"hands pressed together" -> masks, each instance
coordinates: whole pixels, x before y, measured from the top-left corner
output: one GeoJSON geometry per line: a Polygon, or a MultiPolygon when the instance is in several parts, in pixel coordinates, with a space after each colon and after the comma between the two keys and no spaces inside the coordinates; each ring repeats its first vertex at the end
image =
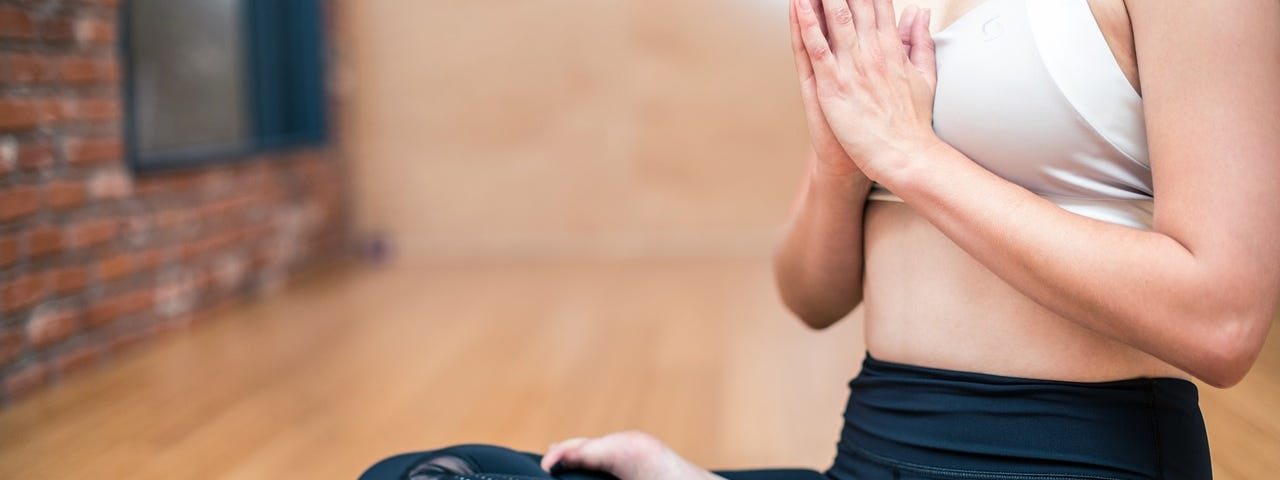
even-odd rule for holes
{"type": "MultiPolygon", "coordinates": [[[[895,26],[892,0],[789,0],[792,39],[805,113],[820,174],[836,176],[863,175],[877,181],[917,158],[940,141],[932,131],[932,110],[936,80],[933,42],[928,29],[930,11],[908,6],[895,26]]],[[[542,467],[606,471],[623,480],[656,480],[660,479],[711,480],[719,477],[688,462],[655,438],[638,431],[615,433],[596,438],[574,438],[551,445],[542,460],[542,467]]]]}
{"type": "Polygon", "coordinates": [[[941,141],[932,130],[932,110],[936,84],[934,45],[929,29],[930,11],[907,6],[895,26],[893,0],[790,0],[792,41],[806,118],[813,146],[819,160],[816,166],[820,174],[842,176],[863,175],[883,183],[884,176],[902,168],[941,141]]]}

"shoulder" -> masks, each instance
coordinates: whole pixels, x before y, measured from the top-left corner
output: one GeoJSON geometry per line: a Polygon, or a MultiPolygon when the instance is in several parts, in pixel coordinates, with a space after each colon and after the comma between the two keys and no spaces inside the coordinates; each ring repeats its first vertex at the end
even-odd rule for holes
{"type": "Polygon", "coordinates": [[[1251,106],[1246,95],[1258,95],[1256,101],[1274,97],[1275,82],[1280,69],[1280,39],[1275,24],[1280,20],[1280,0],[1234,0],[1227,2],[1208,2],[1201,0],[1123,0],[1132,28],[1137,65],[1143,81],[1144,98],[1149,99],[1154,87],[1156,96],[1183,104],[1194,100],[1222,102],[1216,106],[1251,106]],[[1225,97],[1215,96],[1222,93],[1230,93],[1225,97]]]}
{"type": "Polygon", "coordinates": [[[1240,266],[1251,264],[1280,265],[1280,244],[1262,253],[1258,248],[1280,232],[1280,203],[1260,200],[1280,198],[1280,163],[1275,162],[1276,151],[1280,151],[1280,91],[1275,84],[1280,75],[1280,37],[1274,24],[1280,20],[1280,0],[1234,0],[1223,2],[1196,0],[1127,0],[1143,89],[1143,105],[1154,186],[1161,200],[1156,205],[1156,227],[1189,245],[1217,244],[1231,245],[1239,251],[1240,266]]]}

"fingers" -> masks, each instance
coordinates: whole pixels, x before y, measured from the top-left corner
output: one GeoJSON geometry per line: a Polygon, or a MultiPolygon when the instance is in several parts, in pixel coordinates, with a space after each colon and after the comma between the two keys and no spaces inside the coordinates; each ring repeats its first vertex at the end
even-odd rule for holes
{"type": "Polygon", "coordinates": [[[565,450],[560,461],[563,466],[567,468],[596,470],[600,471],[613,472],[618,471],[617,456],[619,445],[609,436],[589,440],[576,444],[565,450]]]}
{"type": "Polygon", "coordinates": [[[792,2],[789,7],[789,11],[791,35],[793,54],[798,74],[802,83],[809,81],[813,78],[814,72],[811,64],[801,36],[801,28],[798,22],[795,2],[792,2]]]}
{"type": "Polygon", "coordinates": [[[846,51],[850,48],[855,46],[858,38],[854,26],[854,19],[847,0],[821,0],[826,22],[827,32],[835,51],[839,52],[846,51]]]}
{"type": "MultiPolygon", "coordinates": [[[[824,0],[802,0],[809,4],[817,13],[817,17],[823,17],[825,14],[822,2],[824,0]]],[[[830,37],[825,20],[820,23],[821,30],[825,38],[830,38],[830,37]]]]}
{"type": "Polygon", "coordinates": [[[937,76],[936,70],[935,47],[934,41],[928,27],[932,16],[929,8],[916,12],[916,18],[913,22],[911,36],[910,61],[924,76],[931,88],[936,86],[937,76]]]}
{"type": "Polygon", "coordinates": [[[896,29],[894,22],[895,18],[895,11],[892,0],[874,0],[873,4],[874,6],[877,30],[883,35],[891,35],[896,29]]]}
{"type": "Polygon", "coordinates": [[[875,35],[876,15],[875,10],[870,0],[848,0],[849,6],[852,10],[853,15],[854,27],[857,31],[857,41],[870,46],[875,40],[875,35]]]}
{"type": "Polygon", "coordinates": [[[584,437],[576,437],[552,444],[542,458],[540,464],[543,469],[549,472],[554,465],[562,460],[565,454],[575,449],[590,440],[584,437]]]}
{"type": "Polygon", "coordinates": [[[817,13],[809,0],[793,0],[795,4],[797,19],[801,35],[801,39],[813,70],[816,76],[821,77],[833,78],[837,71],[835,60],[831,47],[823,33],[821,26],[822,22],[818,18],[817,13]]]}
{"type": "Polygon", "coordinates": [[[900,33],[895,21],[895,9],[892,0],[873,0],[876,18],[876,33],[885,59],[890,62],[905,63],[908,57],[907,50],[901,38],[900,33]]]}

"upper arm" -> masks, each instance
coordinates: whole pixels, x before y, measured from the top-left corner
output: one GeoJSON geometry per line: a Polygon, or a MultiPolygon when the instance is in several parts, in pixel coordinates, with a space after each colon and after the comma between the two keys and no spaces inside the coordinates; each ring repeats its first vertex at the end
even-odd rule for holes
{"type": "Polygon", "coordinates": [[[1273,0],[1235,0],[1228,2],[1208,2],[1197,0],[1128,0],[1142,87],[1155,196],[1154,230],[1178,241],[1195,256],[1206,281],[1206,295],[1235,311],[1268,319],[1274,314],[1280,286],[1280,51],[1280,2],[1273,0]]]}

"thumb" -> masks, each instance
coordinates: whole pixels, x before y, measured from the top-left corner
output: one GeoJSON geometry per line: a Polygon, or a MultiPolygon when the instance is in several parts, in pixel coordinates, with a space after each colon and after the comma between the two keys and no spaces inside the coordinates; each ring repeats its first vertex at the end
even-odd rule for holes
{"type": "Polygon", "coordinates": [[[928,29],[931,17],[931,10],[926,8],[917,12],[911,27],[909,57],[910,62],[925,78],[930,88],[935,88],[937,79],[934,40],[928,29]]]}

